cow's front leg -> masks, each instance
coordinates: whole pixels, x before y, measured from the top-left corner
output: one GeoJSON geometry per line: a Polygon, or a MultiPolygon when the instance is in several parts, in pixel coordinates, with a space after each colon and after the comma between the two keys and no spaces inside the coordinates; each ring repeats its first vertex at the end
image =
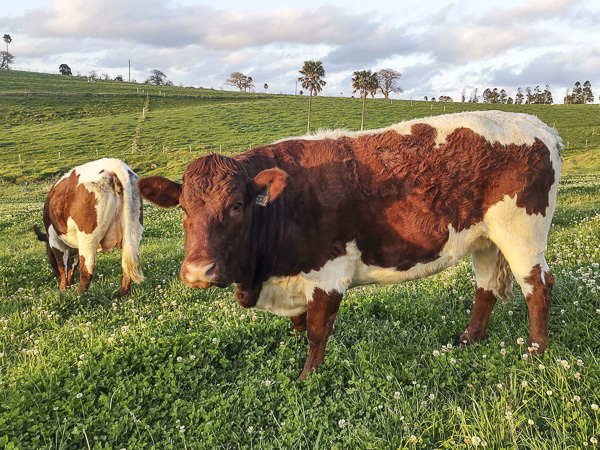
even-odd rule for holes
{"type": "Polygon", "coordinates": [[[328,293],[321,289],[316,288],[313,293],[312,300],[308,302],[306,316],[306,329],[310,347],[308,356],[303,370],[298,380],[305,379],[308,373],[317,370],[318,366],[324,362],[325,348],[329,337],[333,329],[343,295],[335,290],[328,293]]]}

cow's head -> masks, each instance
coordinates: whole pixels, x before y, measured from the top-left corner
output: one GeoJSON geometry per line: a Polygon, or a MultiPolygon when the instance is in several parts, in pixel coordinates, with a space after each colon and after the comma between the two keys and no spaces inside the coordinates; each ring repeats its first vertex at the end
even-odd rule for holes
{"type": "Polygon", "coordinates": [[[49,243],[49,239],[47,234],[42,232],[37,225],[34,225],[34,231],[37,236],[38,240],[45,242],[46,246],[46,252],[52,268],[54,273],[57,278],[60,278],[60,271],[59,273],[56,257],[49,243]]]}
{"type": "Polygon", "coordinates": [[[266,169],[251,178],[241,164],[232,158],[219,155],[210,155],[193,161],[184,171],[182,185],[158,176],[153,176],[140,179],[137,184],[140,195],[145,199],[162,208],[170,208],[180,205],[183,210],[183,224],[185,232],[185,256],[180,273],[181,279],[192,288],[206,288],[210,286],[225,287],[239,280],[241,275],[243,255],[248,246],[253,214],[259,208],[266,207],[278,197],[285,187],[287,175],[283,170],[276,168],[266,169]]]}

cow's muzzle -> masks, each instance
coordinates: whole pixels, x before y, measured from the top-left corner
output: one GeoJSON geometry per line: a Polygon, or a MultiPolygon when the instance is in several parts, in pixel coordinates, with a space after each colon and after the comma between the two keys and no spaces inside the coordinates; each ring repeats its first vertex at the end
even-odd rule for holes
{"type": "Polygon", "coordinates": [[[231,282],[227,280],[225,276],[220,275],[215,262],[184,262],[181,268],[180,275],[181,279],[191,288],[200,288],[205,289],[212,286],[223,287],[227,287],[231,282]]]}

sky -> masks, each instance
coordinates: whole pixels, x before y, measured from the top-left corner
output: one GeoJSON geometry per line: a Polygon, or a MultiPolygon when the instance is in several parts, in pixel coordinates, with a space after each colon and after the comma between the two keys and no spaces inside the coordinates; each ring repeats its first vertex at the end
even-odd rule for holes
{"type": "Polygon", "coordinates": [[[57,73],[60,63],[69,65],[74,74],[88,75],[92,71],[114,77],[121,75],[127,80],[131,63],[131,81],[145,82],[154,68],[161,71],[176,85],[235,90],[224,83],[233,71],[253,77],[256,92],[262,92],[264,83],[268,84],[268,92],[293,94],[302,89],[297,80],[304,61],[320,60],[326,72],[323,96],[352,96],[351,80],[353,71],[389,68],[402,73],[399,83],[404,92],[391,95],[400,99],[420,99],[447,95],[459,102],[463,89],[469,97],[475,88],[480,95],[487,88],[506,89],[508,95],[514,97],[515,89],[549,85],[556,103],[561,103],[567,89],[571,89],[576,81],[590,81],[597,103],[600,92],[600,0],[412,0],[346,0],[287,2],[283,0],[223,0],[216,2],[185,0],[21,0],[5,2],[0,9],[0,34],[13,37],[8,49],[14,56],[13,69],[57,73]]]}

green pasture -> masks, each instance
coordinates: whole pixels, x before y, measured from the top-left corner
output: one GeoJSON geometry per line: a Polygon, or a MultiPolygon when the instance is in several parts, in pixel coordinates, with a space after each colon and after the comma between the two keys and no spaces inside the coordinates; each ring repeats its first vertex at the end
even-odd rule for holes
{"type": "MultiPolygon", "coordinates": [[[[121,281],[119,252],[99,256],[97,274],[88,292],[80,295],[75,288],[60,294],[43,248],[30,229],[41,220],[43,203],[53,178],[77,164],[103,156],[121,157],[141,174],[164,173],[177,178],[188,161],[211,150],[232,153],[305,131],[306,98],[213,91],[213,98],[202,98],[204,90],[174,87],[166,96],[156,88],[148,95],[134,92],[148,86],[85,81],[48,75],[0,72],[0,93],[21,92],[33,83],[37,92],[64,93],[72,86],[73,95],[0,95],[0,349],[0,448],[46,449],[347,448],[505,448],[532,449],[595,448],[600,437],[600,188],[597,117],[599,105],[510,107],[535,114],[558,129],[569,146],[565,151],[565,170],[559,190],[559,203],[550,235],[547,257],[556,279],[550,314],[550,348],[541,359],[527,356],[528,316],[525,301],[517,287],[514,301],[495,306],[485,341],[465,349],[451,346],[468,324],[474,296],[474,275],[468,260],[438,275],[401,285],[356,288],[345,295],[322,369],[304,382],[297,382],[308,351],[307,337],[292,337],[290,319],[238,307],[231,289],[190,290],[177,277],[184,252],[180,211],[145,206],[144,231],[140,257],[146,278],[126,300],[115,299],[121,281]],[[135,154],[130,150],[140,124],[135,154]]],[[[367,103],[367,127],[380,127],[400,120],[444,112],[444,104],[376,99],[367,103]]],[[[317,127],[357,129],[361,121],[359,100],[321,97],[315,101],[312,122],[317,127]]],[[[447,103],[446,112],[488,106],[447,103]]]]}
{"type": "MultiPolygon", "coordinates": [[[[0,183],[31,183],[52,178],[76,165],[105,156],[122,158],[141,175],[160,173],[177,178],[189,161],[209,152],[235,153],[280,139],[305,133],[308,98],[300,96],[256,94],[188,88],[170,87],[108,81],[89,82],[84,78],[23,72],[1,71],[0,79],[0,183]]],[[[366,128],[377,128],[417,117],[478,109],[500,109],[534,114],[559,131],[566,145],[564,169],[566,174],[600,170],[600,107],[595,105],[497,105],[458,103],[438,103],[404,100],[367,99],[366,128]]],[[[311,122],[312,130],[342,128],[354,131],[360,127],[361,104],[359,99],[320,96],[314,99],[311,122]]]]}

